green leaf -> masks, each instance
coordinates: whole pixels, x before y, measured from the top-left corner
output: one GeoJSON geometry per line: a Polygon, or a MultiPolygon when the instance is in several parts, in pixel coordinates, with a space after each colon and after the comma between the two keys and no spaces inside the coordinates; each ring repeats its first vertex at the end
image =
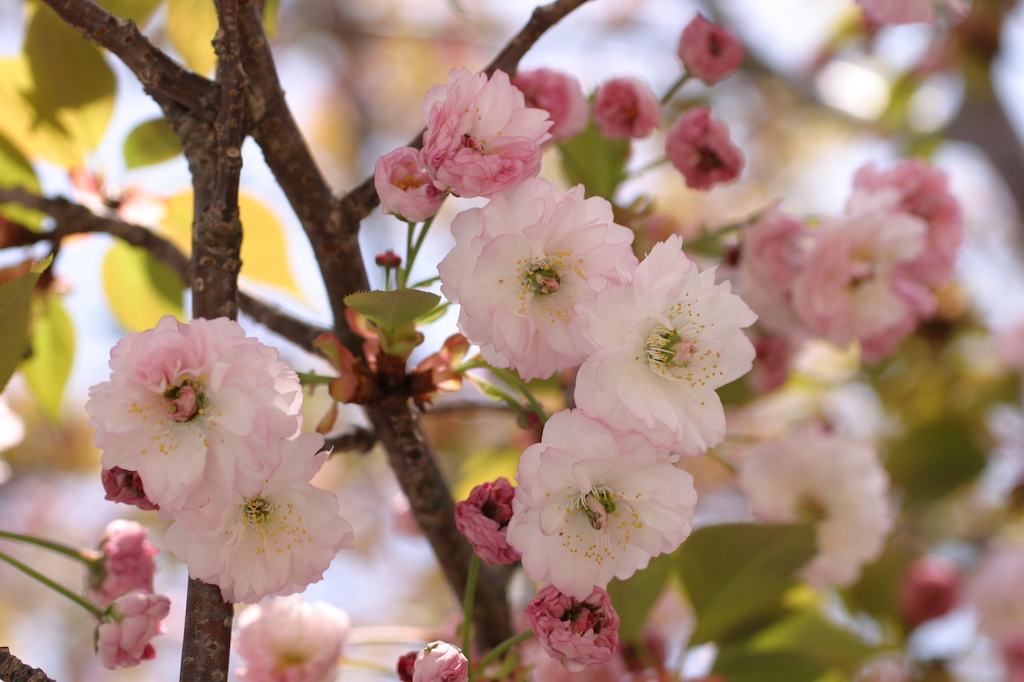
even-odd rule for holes
{"type": "Polygon", "coordinates": [[[201,75],[207,76],[211,74],[216,63],[216,56],[212,43],[219,26],[215,3],[211,0],[168,0],[166,26],[168,38],[190,68],[201,75]]]}
{"type": "Polygon", "coordinates": [[[431,312],[440,301],[440,296],[432,293],[413,289],[403,289],[392,291],[374,291],[354,293],[344,298],[344,302],[346,306],[364,315],[388,333],[396,329],[399,325],[410,323],[431,312]]]}
{"type": "Polygon", "coordinates": [[[867,644],[850,632],[843,630],[814,610],[802,610],[792,614],[755,636],[750,642],[750,648],[757,652],[791,653],[813,660],[829,668],[839,668],[847,672],[853,672],[869,657],[877,653],[877,649],[867,644]]]}
{"type": "Polygon", "coordinates": [[[906,503],[911,504],[941,499],[962,485],[972,480],[980,473],[987,463],[986,456],[974,439],[969,424],[947,413],[941,420],[918,427],[892,446],[886,465],[893,485],[904,489],[906,503]]]}
{"type": "Polygon", "coordinates": [[[124,143],[123,152],[127,168],[135,168],[158,163],[175,157],[183,151],[179,137],[170,127],[165,119],[157,118],[138,125],[127,137],[124,143]]]}
{"type": "Polygon", "coordinates": [[[65,387],[73,364],[75,348],[75,330],[71,319],[57,295],[49,294],[35,297],[32,304],[32,314],[31,357],[22,364],[21,370],[32,393],[36,396],[48,417],[55,422],[59,421],[59,413],[65,387]]]}
{"type": "Polygon", "coordinates": [[[119,17],[130,19],[140,26],[144,25],[149,18],[163,0],[97,0],[98,4],[113,14],[119,17]]]}
{"type": "MultiPolygon", "coordinates": [[[[20,187],[37,194],[40,190],[39,182],[33,168],[27,158],[4,136],[0,134],[0,188],[10,189],[20,187]]],[[[43,216],[42,212],[27,209],[17,204],[0,205],[0,216],[34,229],[40,229],[43,216]]]]}
{"type": "Polygon", "coordinates": [[[119,323],[130,333],[153,328],[163,315],[171,315],[183,320],[183,298],[184,284],[175,271],[156,259],[147,250],[116,241],[105,257],[102,269],[102,281],[112,310],[119,323]]]}
{"type": "Polygon", "coordinates": [[[713,671],[729,682],[815,682],[827,672],[827,668],[819,663],[801,656],[784,653],[762,653],[753,651],[743,645],[733,645],[720,648],[713,671]]]}
{"type": "Polygon", "coordinates": [[[267,37],[271,39],[276,35],[278,22],[278,16],[280,0],[265,0],[263,10],[264,29],[267,37]]]}
{"type": "Polygon", "coordinates": [[[783,594],[797,582],[795,574],[816,552],[815,526],[808,524],[777,525],[725,524],[701,528],[694,532],[682,545],[679,558],[682,580],[697,615],[697,626],[691,638],[692,643],[727,640],[750,632],[780,616],[784,610],[782,603],[783,594]]]}
{"type": "Polygon", "coordinates": [[[643,646],[643,631],[648,615],[662,593],[678,563],[676,554],[663,554],[651,559],[646,569],[639,571],[625,581],[613,579],[607,589],[611,597],[612,603],[621,621],[618,632],[620,639],[636,646],[643,646]]]}
{"type": "Polygon", "coordinates": [[[32,131],[63,139],[69,155],[61,159],[50,159],[60,163],[72,159],[80,164],[85,154],[95,149],[104,135],[112,114],[116,84],[114,74],[97,48],[68,26],[48,8],[36,6],[32,11],[26,34],[24,48],[31,85],[22,95],[34,108],[35,120],[29,125],[32,131]]]}
{"type": "Polygon", "coordinates": [[[24,274],[8,282],[0,284],[0,355],[0,392],[2,392],[16,368],[25,359],[28,348],[28,330],[33,288],[41,273],[52,260],[48,258],[44,262],[37,264],[24,274]]]}
{"type": "Polygon", "coordinates": [[[627,178],[626,167],[630,153],[630,141],[625,139],[612,139],[602,136],[597,130],[596,123],[592,120],[587,129],[575,137],[559,144],[558,148],[561,155],[563,170],[570,184],[584,184],[587,196],[600,196],[612,202],[617,186],[627,178]]]}
{"type": "Polygon", "coordinates": [[[899,588],[906,571],[918,555],[905,537],[895,534],[890,536],[885,549],[877,560],[863,567],[860,578],[857,583],[842,593],[848,608],[853,612],[864,611],[879,620],[887,620],[891,622],[901,622],[898,598],[899,588]]]}

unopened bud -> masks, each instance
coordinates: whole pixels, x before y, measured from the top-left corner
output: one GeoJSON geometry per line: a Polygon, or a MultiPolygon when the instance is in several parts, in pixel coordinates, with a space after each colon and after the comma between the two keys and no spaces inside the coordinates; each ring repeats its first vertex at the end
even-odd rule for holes
{"type": "Polygon", "coordinates": [[[390,269],[401,267],[402,257],[394,253],[394,251],[389,249],[383,253],[378,254],[375,258],[375,263],[379,266],[390,269]]]}

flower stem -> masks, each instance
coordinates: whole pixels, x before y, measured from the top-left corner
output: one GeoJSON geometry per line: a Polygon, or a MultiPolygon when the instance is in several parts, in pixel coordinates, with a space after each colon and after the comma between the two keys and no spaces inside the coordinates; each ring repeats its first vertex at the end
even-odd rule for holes
{"type": "Polygon", "coordinates": [[[507,369],[490,367],[491,371],[513,386],[517,388],[533,408],[542,422],[547,422],[548,416],[541,404],[530,391],[525,382],[514,373],[507,369]]]}
{"type": "Polygon", "coordinates": [[[489,652],[479,663],[476,668],[478,673],[482,673],[486,667],[503,655],[509,650],[515,646],[533,637],[534,633],[528,630],[518,634],[504,641],[489,652]]]}
{"type": "Polygon", "coordinates": [[[668,104],[668,103],[683,84],[691,77],[689,73],[684,72],[677,81],[673,84],[662,98],[661,103],[663,106],[668,104]]]}
{"type": "Polygon", "coordinates": [[[407,233],[406,246],[406,261],[403,268],[398,269],[397,276],[397,288],[405,288],[412,270],[415,260],[436,215],[426,219],[414,241],[413,236],[415,232],[416,223],[410,222],[407,233]]]}
{"type": "Polygon", "coordinates": [[[98,619],[102,617],[102,611],[93,604],[70,590],[10,556],[0,551],[0,561],[4,561],[22,572],[70,599],[84,608],[98,619]]]}
{"type": "MultiPolygon", "coordinates": [[[[471,650],[473,613],[477,583],[481,565],[481,558],[474,551],[469,565],[464,602],[464,619],[462,627],[462,647],[464,655],[468,657],[471,650]]],[[[473,677],[471,666],[470,675],[470,681],[473,677]]]]}
{"type": "Polygon", "coordinates": [[[297,372],[301,385],[305,386],[309,385],[328,384],[336,378],[334,377],[310,373],[297,372]]]}
{"type": "Polygon", "coordinates": [[[0,539],[4,539],[31,544],[57,552],[71,558],[82,562],[90,566],[97,564],[100,560],[100,556],[98,552],[81,549],[60,543],[31,536],[0,530],[0,539]]]}

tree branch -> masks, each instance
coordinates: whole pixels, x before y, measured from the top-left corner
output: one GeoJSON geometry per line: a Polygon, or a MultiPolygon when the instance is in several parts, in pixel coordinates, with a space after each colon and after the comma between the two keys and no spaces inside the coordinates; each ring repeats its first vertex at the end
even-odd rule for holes
{"type": "Polygon", "coordinates": [[[150,42],[138,29],[133,21],[117,17],[107,11],[91,0],[41,0],[64,21],[88,39],[112,52],[133,71],[148,93],[164,108],[170,102],[175,102],[190,110],[198,112],[204,110],[204,99],[211,89],[217,88],[209,80],[182,67],[150,42]]]}
{"type": "Polygon", "coordinates": [[[0,681],[5,682],[55,682],[41,670],[29,666],[21,661],[15,656],[11,654],[8,647],[0,647],[0,681]]]}

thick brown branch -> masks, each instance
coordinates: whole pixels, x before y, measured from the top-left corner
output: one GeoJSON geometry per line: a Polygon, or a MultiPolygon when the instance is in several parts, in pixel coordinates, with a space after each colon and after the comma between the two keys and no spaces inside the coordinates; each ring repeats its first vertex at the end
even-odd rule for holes
{"type": "Polygon", "coordinates": [[[329,187],[322,175],[286,102],[264,29],[258,0],[241,0],[239,22],[242,39],[242,59],[253,85],[249,102],[251,134],[262,149],[266,161],[300,221],[317,259],[328,293],[333,315],[343,342],[357,349],[360,341],[344,328],[344,297],[353,292],[366,289],[368,284],[357,239],[358,223],[345,220],[329,187]]]}
{"type": "MultiPolygon", "coordinates": [[[[519,62],[532,46],[555,24],[589,0],[557,0],[547,5],[537,7],[526,24],[506,45],[484,70],[489,76],[499,69],[507,73],[510,77],[515,75],[519,62]]],[[[347,193],[341,200],[341,210],[347,218],[347,225],[357,224],[379,205],[379,199],[371,176],[347,193]]],[[[418,149],[422,146],[423,130],[407,145],[418,149]]]]}
{"type": "Polygon", "coordinates": [[[17,657],[11,654],[8,647],[0,647],[0,681],[5,682],[55,682],[41,670],[33,668],[19,660],[17,657]]]}
{"type": "Polygon", "coordinates": [[[202,111],[204,98],[214,85],[208,80],[182,67],[151,43],[138,29],[132,21],[114,16],[91,0],[43,0],[61,19],[84,35],[88,39],[109,50],[117,56],[131,69],[150,95],[163,106],[170,102],[175,102],[193,111],[202,111]]]}

